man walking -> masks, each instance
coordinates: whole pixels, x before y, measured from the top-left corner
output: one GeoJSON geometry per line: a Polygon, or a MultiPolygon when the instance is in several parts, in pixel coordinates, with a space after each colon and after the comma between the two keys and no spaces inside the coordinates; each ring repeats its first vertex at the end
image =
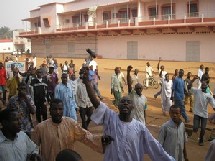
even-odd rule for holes
{"type": "Polygon", "coordinates": [[[185,126],[183,122],[181,120],[181,115],[180,108],[174,105],[173,104],[170,108],[169,114],[171,118],[170,120],[163,124],[161,128],[159,133],[158,140],[163,147],[167,152],[170,155],[174,157],[176,161],[188,161],[186,149],[186,143],[185,126]]]}
{"type": "Polygon", "coordinates": [[[88,80],[88,69],[84,69],[85,71],[84,78],[84,82],[86,86],[89,98],[96,109],[91,117],[92,120],[97,124],[103,125],[104,129],[104,134],[106,136],[102,138],[103,141],[103,145],[107,145],[106,146],[104,157],[104,161],[142,161],[144,154],[149,154],[150,158],[154,161],[162,160],[163,161],[175,161],[175,159],[170,156],[164,151],[162,147],[155,138],[153,138],[151,134],[148,130],[145,125],[138,121],[132,118],[131,113],[134,107],[132,101],[129,97],[125,96],[120,100],[118,106],[119,114],[110,109],[108,106],[98,100],[96,96],[93,92],[92,86],[88,80]]]}
{"type": "Polygon", "coordinates": [[[169,80],[169,74],[167,74],[166,73],[165,78],[166,79],[162,80],[162,88],[161,86],[162,91],[161,93],[162,109],[163,115],[165,115],[166,117],[167,113],[169,113],[169,110],[172,104],[172,100],[170,99],[172,94],[172,80],[169,80]]]}
{"type": "Polygon", "coordinates": [[[45,80],[43,76],[42,78],[42,71],[41,69],[37,69],[36,71],[36,75],[37,77],[31,81],[31,85],[33,90],[32,94],[33,93],[34,102],[36,106],[36,118],[38,123],[40,123],[42,121],[41,117],[42,115],[43,121],[47,119],[47,100],[48,102],[47,95],[47,83],[46,78],[45,80]]]}
{"type": "Polygon", "coordinates": [[[184,74],[184,70],[182,69],[180,69],[179,72],[179,76],[175,78],[173,85],[172,91],[172,95],[171,98],[174,102],[175,106],[180,107],[180,109],[182,116],[185,120],[186,124],[187,123],[190,121],[187,115],[185,110],[184,99],[184,89],[185,85],[184,84],[184,80],[182,78],[184,74]]]}
{"type": "Polygon", "coordinates": [[[147,61],[145,70],[146,74],[146,85],[147,89],[149,85],[149,78],[153,76],[153,68],[151,67],[149,61],[148,63],[147,61]]]}
{"type": "Polygon", "coordinates": [[[101,152],[102,151],[97,148],[97,145],[93,143],[93,135],[79,126],[76,121],[71,118],[67,117],[63,117],[64,106],[62,100],[58,99],[53,99],[50,104],[50,112],[51,118],[38,124],[35,128],[34,135],[33,139],[37,145],[41,147],[41,155],[44,160],[45,161],[55,161],[57,154],[61,151],[65,149],[69,149],[74,150],[74,144],[76,141],[80,141],[93,149],[101,152]]]}
{"type": "Polygon", "coordinates": [[[119,100],[121,99],[122,95],[122,84],[119,79],[119,75],[120,71],[119,67],[116,67],[115,70],[115,74],[112,75],[111,80],[111,94],[113,94],[115,99],[114,104],[114,105],[118,106],[119,100]]]}
{"type": "Polygon", "coordinates": [[[215,108],[215,100],[212,95],[209,94],[211,93],[206,93],[207,84],[206,82],[202,82],[201,87],[201,89],[198,89],[194,87],[191,88],[191,92],[193,93],[194,97],[194,113],[193,126],[193,130],[194,132],[198,132],[198,129],[201,123],[201,129],[199,138],[199,145],[202,146],[204,145],[204,138],[205,130],[207,122],[208,116],[208,103],[209,105],[210,103],[214,110],[215,108]]]}
{"type": "Polygon", "coordinates": [[[55,92],[54,97],[62,100],[63,102],[64,107],[63,116],[71,117],[72,118],[77,121],[76,109],[77,107],[74,95],[71,88],[70,84],[67,82],[68,76],[66,73],[63,73],[61,79],[62,79],[62,83],[59,83],[55,88],[55,92]]]}

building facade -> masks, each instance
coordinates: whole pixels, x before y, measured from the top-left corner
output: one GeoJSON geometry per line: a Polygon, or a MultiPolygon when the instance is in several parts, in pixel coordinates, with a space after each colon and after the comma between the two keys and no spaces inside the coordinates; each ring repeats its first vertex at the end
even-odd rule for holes
{"type": "Polygon", "coordinates": [[[34,10],[30,11],[30,17],[22,20],[30,23],[31,31],[20,32],[20,37],[31,39],[32,47],[32,53],[38,56],[45,56],[52,55],[55,57],[86,57],[86,48],[92,49],[101,57],[115,59],[142,59],[157,60],[160,56],[163,60],[178,61],[188,61],[215,62],[215,56],[212,51],[215,51],[215,0],[74,0],[67,3],[53,3],[45,4],[34,10]]]}

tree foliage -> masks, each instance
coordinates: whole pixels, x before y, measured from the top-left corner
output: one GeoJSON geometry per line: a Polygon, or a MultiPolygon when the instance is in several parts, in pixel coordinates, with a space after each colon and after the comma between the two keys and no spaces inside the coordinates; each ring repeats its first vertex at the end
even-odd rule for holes
{"type": "Polygon", "coordinates": [[[10,28],[6,26],[2,26],[4,27],[0,27],[0,39],[12,39],[13,35],[12,29],[11,31],[10,28]]]}

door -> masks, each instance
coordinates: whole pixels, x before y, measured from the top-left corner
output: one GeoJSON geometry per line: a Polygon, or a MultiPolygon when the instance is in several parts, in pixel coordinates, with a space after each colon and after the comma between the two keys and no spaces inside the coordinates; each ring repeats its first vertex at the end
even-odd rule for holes
{"type": "Polygon", "coordinates": [[[187,41],[186,44],[186,61],[197,62],[201,61],[200,60],[200,41],[187,41]]]}
{"type": "Polygon", "coordinates": [[[127,59],[138,59],[138,42],[136,41],[128,41],[127,44],[127,59]]]}

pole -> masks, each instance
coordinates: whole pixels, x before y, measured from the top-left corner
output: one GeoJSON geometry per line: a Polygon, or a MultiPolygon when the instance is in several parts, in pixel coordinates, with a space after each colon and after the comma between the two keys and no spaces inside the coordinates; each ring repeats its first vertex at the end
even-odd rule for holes
{"type": "Polygon", "coordinates": [[[170,17],[172,21],[172,12],[173,14],[172,10],[173,12],[172,4],[172,0],[171,1],[171,17],[170,17]]]}
{"type": "Polygon", "coordinates": [[[190,0],[189,0],[189,4],[188,11],[188,15],[190,18],[190,0]]]}
{"type": "Polygon", "coordinates": [[[157,4],[157,0],[156,1],[156,19],[158,14],[157,11],[158,11],[157,4]]]}

